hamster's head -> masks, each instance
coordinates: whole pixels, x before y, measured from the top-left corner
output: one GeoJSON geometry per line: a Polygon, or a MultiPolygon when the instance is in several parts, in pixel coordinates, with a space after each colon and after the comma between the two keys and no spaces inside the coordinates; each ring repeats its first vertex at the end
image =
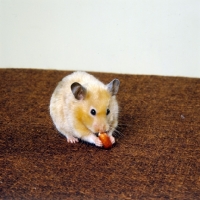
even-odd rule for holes
{"type": "Polygon", "coordinates": [[[71,90],[75,98],[74,115],[78,126],[86,128],[90,133],[109,132],[117,127],[118,123],[118,105],[115,94],[116,95],[118,91],[120,83],[118,79],[115,79],[106,85],[90,85],[89,87],[85,87],[77,82],[73,83],[71,86],[71,90]]]}

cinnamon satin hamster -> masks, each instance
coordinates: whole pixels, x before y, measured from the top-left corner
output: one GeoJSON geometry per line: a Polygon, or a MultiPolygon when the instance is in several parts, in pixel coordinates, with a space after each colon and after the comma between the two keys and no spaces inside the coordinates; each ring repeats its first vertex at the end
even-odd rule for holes
{"type": "Polygon", "coordinates": [[[63,78],[58,84],[53,93],[51,97],[50,104],[50,114],[55,125],[58,131],[62,134],[67,138],[67,142],[74,143],[79,141],[78,139],[91,143],[101,147],[102,143],[98,137],[97,138],[97,133],[102,132],[106,132],[110,138],[111,142],[115,144],[115,138],[111,135],[114,131],[118,124],[118,103],[116,97],[119,87],[120,83],[118,79],[113,79],[110,83],[106,85],[101,82],[93,76],[85,72],[78,71],[71,74],[63,78]]]}

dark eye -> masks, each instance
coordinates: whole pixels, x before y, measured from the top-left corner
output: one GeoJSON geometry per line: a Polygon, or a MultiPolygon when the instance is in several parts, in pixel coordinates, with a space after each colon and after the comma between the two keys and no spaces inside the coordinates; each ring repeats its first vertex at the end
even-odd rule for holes
{"type": "Polygon", "coordinates": [[[90,113],[93,115],[96,115],[96,113],[95,109],[91,109],[90,113]]]}
{"type": "Polygon", "coordinates": [[[108,108],[106,114],[107,116],[110,112],[110,110],[108,108]]]}

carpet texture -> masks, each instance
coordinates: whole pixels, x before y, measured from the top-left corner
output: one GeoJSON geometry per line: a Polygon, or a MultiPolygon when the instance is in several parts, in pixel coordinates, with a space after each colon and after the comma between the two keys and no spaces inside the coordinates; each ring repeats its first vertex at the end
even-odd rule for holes
{"type": "Polygon", "coordinates": [[[107,84],[114,78],[118,78],[121,83],[119,92],[117,97],[119,102],[120,110],[118,133],[116,133],[116,144],[111,150],[106,150],[84,143],[68,144],[65,137],[58,133],[51,120],[49,113],[49,103],[51,95],[57,84],[62,78],[70,73],[69,71],[18,69],[0,69],[0,151],[1,155],[0,162],[0,199],[7,199],[108,199],[200,199],[200,79],[176,77],[130,75],[123,75],[104,73],[91,73],[107,84]]]}

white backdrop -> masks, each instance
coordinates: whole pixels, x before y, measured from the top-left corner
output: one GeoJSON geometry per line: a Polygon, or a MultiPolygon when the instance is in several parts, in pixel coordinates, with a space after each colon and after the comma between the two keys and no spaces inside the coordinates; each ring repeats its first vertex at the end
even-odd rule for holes
{"type": "Polygon", "coordinates": [[[181,76],[200,77],[200,0],[0,0],[0,67],[23,68],[61,69],[68,70],[81,70],[139,74],[151,74],[181,76]]]}

